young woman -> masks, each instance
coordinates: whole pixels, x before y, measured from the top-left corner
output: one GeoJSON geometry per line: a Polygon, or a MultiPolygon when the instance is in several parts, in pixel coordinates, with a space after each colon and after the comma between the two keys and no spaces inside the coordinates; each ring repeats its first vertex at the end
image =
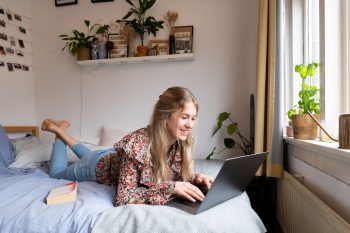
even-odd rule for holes
{"type": "Polygon", "coordinates": [[[209,189],[214,179],[206,175],[193,173],[193,161],[191,157],[193,142],[191,131],[197,121],[198,104],[195,98],[188,89],[180,87],[173,87],[166,90],[159,98],[154,108],[150,124],[147,128],[142,128],[127,135],[114,145],[114,149],[94,151],[92,152],[67,133],[69,121],[57,121],[46,119],[42,125],[42,130],[51,132],[56,134],[56,139],[54,143],[51,159],[50,176],[56,178],[81,181],[94,181],[108,185],[114,185],[116,189],[116,206],[127,204],[164,204],[176,197],[184,198],[194,202],[203,200],[204,195],[196,185],[205,185],[209,189]],[[68,167],[66,144],[81,159],[68,167]]]}

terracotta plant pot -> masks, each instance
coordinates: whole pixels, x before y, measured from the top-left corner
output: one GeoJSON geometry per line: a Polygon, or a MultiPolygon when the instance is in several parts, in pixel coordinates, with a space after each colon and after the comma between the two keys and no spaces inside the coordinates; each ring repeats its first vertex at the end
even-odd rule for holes
{"type": "MultiPolygon", "coordinates": [[[[311,140],[313,140],[317,138],[318,130],[318,126],[316,122],[307,114],[296,114],[292,116],[293,133],[293,137],[296,139],[311,140]]],[[[320,116],[321,115],[318,114],[314,115],[317,120],[320,121],[320,116]]]]}
{"type": "Polygon", "coordinates": [[[137,57],[146,56],[148,55],[148,50],[149,50],[147,46],[144,46],[140,45],[138,46],[137,47],[137,53],[136,55],[137,57]]]}
{"type": "Polygon", "coordinates": [[[78,48],[76,53],[77,59],[77,61],[88,60],[90,60],[91,59],[90,54],[90,49],[88,48],[78,48]]]}

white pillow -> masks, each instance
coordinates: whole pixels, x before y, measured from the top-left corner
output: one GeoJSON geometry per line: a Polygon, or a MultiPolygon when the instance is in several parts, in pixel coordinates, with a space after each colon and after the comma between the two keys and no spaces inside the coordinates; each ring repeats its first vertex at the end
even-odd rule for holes
{"type": "Polygon", "coordinates": [[[34,137],[23,137],[25,138],[16,139],[12,141],[15,148],[16,154],[16,156],[15,161],[8,167],[37,167],[39,162],[49,161],[50,159],[51,152],[52,148],[52,145],[40,141],[38,138],[34,137]]]}
{"type": "Polygon", "coordinates": [[[103,126],[101,130],[100,145],[101,146],[106,146],[113,147],[114,144],[120,140],[126,135],[129,133],[118,129],[117,129],[105,126],[103,126]]]}
{"type": "MultiPolygon", "coordinates": [[[[22,167],[26,168],[30,167],[32,168],[40,166],[40,163],[44,162],[49,161],[51,157],[52,147],[52,143],[45,142],[41,141],[36,137],[25,137],[21,138],[12,140],[12,142],[15,148],[16,153],[16,157],[14,162],[8,166],[11,167],[18,167],[16,168],[22,167]]],[[[69,149],[68,158],[68,162],[74,162],[78,159],[74,153],[69,149]]]]}

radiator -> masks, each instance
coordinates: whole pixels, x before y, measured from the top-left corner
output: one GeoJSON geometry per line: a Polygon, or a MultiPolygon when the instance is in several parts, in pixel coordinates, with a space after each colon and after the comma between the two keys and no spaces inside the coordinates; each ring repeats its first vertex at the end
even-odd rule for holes
{"type": "Polygon", "coordinates": [[[343,219],[298,181],[291,175],[287,172],[284,171],[283,178],[279,179],[277,185],[277,218],[282,228],[285,233],[350,233],[350,224],[343,219]]]}

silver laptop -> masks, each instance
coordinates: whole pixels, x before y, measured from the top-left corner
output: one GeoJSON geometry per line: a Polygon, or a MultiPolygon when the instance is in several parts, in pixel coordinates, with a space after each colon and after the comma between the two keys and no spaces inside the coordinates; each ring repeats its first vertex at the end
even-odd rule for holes
{"type": "Polygon", "coordinates": [[[225,160],[225,161],[214,181],[210,189],[206,194],[204,200],[201,202],[192,202],[184,200],[175,199],[165,204],[182,210],[192,214],[198,214],[204,211],[221,203],[237,196],[243,193],[255,174],[262,163],[265,160],[267,152],[262,152],[264,153],[260,153],[232,158],[225,160]]]}

